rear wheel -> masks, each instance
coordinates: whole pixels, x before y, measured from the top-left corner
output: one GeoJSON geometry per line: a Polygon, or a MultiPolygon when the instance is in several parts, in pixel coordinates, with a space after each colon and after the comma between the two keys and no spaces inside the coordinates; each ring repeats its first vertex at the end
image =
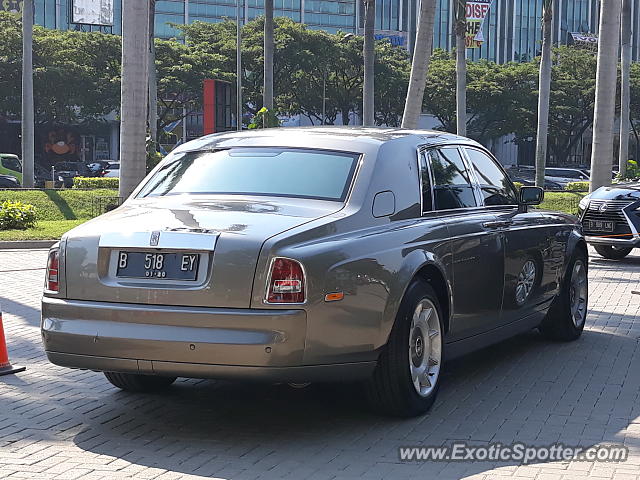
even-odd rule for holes
{"type": "Polygon", "coordinates": [[[373,375],[366,385],[367,398],[373,409],[381,413],[404,417],[410,417],[425,413],[432,405],[439,389],[443,355],[443,332],[441,311],[436,294],[430,285],[422,280],[416,279],[410,285],[401,304],[387,345],[380,357],[373,375]]]}
{"type": "Polygon", "coordinates": [[[608,259],[619,260],[624,258],[631,252],[633,248],[627,247],[621,247],[605,245],[594,245],[595,250],[603,257],[608,259]]]}
{"type": "Polygon", "coordinates": [[[545,336],[551,339],[565,341],[571,341],[580,337],[585,325],[588,305],[588,291],[587,258],[584,254],[580,253],[574,255],[568,267],[567,274],[560,291],[539,328],[540,332],[545,336]]]}
{"type": "Polygon", "coordinates": [[[171,385],[176,379],[176,377],[167,377],[126,373],[108,372],[103,372],[110,383],[119,388],[126,391],[137,392],[149,392],[161,390],[171,385]]]}

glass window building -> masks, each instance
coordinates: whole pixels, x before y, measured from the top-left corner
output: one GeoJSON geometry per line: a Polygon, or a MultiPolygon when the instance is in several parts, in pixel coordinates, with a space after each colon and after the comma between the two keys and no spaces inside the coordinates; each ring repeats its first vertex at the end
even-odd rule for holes
{"type": "MultiPolygon", "coordinates": [[[[542,0],[493,0],[489,14],[485,20],[483,29],[485,41],[482,47],[468,50],[468,57],[473,60],[485,59],[501,63],[509,61],[525,61],[539,55],[541,42],[542,0]]],[[[274,0],[275,16],[285,16],[314,28],[334,33],[339,31],[358,34],[362,32],[364,11],[360,0],[274,0]]],[[[157,0],[155,24],[156,37],[165,38],[179,37],[180,31],[174,26],[196,21],[215,22],[236,18],[236,0],[157,0]]],[[[387,38],[395,45],[403,46],[410,50],[415,39],[416,19],[420,0],[376,0],[376,38],[387,38]]],[[[597,31],[600,0],[557,0],[558,8],[554,20],[554,41],[558,44],[565,44],[569,41],[571,32],[588,33],[597,31]]],[[[35,22],[48,28],[94,30],[120,34],[121,0],[114,0],[114,25],[110,27],[95,27],[73,25],[69,24],[69,12],[71,0],[35,0],[35,22]]],[[[448,50],[452,48],[453,5],[455,0],[438,0],[434,30],[434,47],[448,50]]],[[[263,14],[264,0],[240,0],[242,21],[246,22],[263,14]]],[[[633,60],[640,60],[640,5],[635,4],[633,14],[633,60]]],[[[12,0],[9,4],[20,4],[22,0],[12,0]]],[[[0,1],[0,9],[5,5],[0,1]]]]}

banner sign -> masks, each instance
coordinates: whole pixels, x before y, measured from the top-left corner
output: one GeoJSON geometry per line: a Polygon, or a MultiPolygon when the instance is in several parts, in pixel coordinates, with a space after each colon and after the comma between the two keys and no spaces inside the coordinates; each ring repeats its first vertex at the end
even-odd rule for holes
{"type": "Polygon", "coordinates": [[[571,32],[570,34],[572,38],[574,44],[578,45],[589,46],[594,45],[592,46],[597,46],[598,42],[598,37],[596,34],[588,33],[571,32]]]}
{"type": "Polygon", "coordinates": [[[467,48],[478,48],[484,43],[485,39],[483,33],[483,28],[484,22],[489,13],[490,7],[493,0],[474,0],[466,2],[466,29],[465,42],[467,48]]]}
{"type": "Polygon", "coordinates": [[[73,0],[71,10],[71,23],[76,24],[103,26],[112,26],[114,21],[113,16],[113,0],[73,0]]]}

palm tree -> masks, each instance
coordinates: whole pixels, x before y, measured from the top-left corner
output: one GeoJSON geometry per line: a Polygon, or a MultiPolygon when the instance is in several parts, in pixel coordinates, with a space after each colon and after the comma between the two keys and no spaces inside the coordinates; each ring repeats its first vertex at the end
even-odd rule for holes
{"type": "Polygon", "coordinates": [[[621,29],[621,97],[620,130],[619,165],[619,173],[624,178],[626,171],[628,159],[629,143],[630,107],[630,68],[632,51],[631,46],[632,0],[622,0],[621,29]]]}
{"type": "Polygon", "coordinates": [[[273,0],[265,0],[264,42],[264,75],[263,98],[263,106],[269,110],[273,110],[273,75],[274,53],[274,4],[273,0]]]}
{"type": "Polygon", "coordinates": [[[121,169],[119,191],[120,198],[127,198],[144,177],[146,169],[146,147],[145,140],[146,136],[149,58],[149,3],[138,0],[122,0],[122,60],[121,93],[120,151],[121,169]]]}
{"type": "Polygon", "coordinates": [[[613,155],[613,131],[617,76],[618,43],[620,32],[621,0],[602,0],[600,12],[599,38],[597,66],[593,135],[591,165],[591,191],[603,186],[611,184],[611,171],[613,155]]]}
{"type": "Polygon", "coordinates": [[[545,172],[547,152],[550,95],[552,64],[552,34],[553,12],[553,0],[544,0],[542,23],[543,38],[542,49],[542,53],[539,71],[539,88],[538,111],[537,135],[535,165],[536,167],[536,186],[544,188],[545,180],[545,172]]]}
{"type": "Polygon", "coordinates": [[[436,0],[421,0],[415,44],[413,55],[411,71],[402,122],[402,128],[417,128],[419,117],[421,113],[426,80],[432,51],[436,0]]]}
{"type": "Polygon", "coordinates": [[[466,29],[466,0],[456,0],[456,24],[455,28],[456,44],[456,112],[457,134],[462,136],[466,136],[466,79],[467,74],[466,57],[466,43],[465,39],[466,29]]]}
{"type": "Polygon", "coordinates": [[[23,54],[22,69],[22,108],[21,127],[22,149],[21,153],[23,165],[22,178],[23,187],[33,188],[34,184],[34,108],[33,85],[33,64],[32,60],[33,44],[33,0],[25,0],[22,5],[23,54]]]}
{"type": "Polygon", "coordinates": [[[156,0],[149,0],[149,93],[148,116],[148,124],[151,140],[153,142],[154,148],[156,148],[157,136],[157,122],[158,118],[157,111],[157,78],[155,60],[156,56],[155,51],[154,35],[155,27],[155,12],[156,0]]]}
{"type": "Polygon", "coordinates": [[[374,125],[374,70],[375,52],[374,48],[375,44],[374,34],[375,24],[375,6],[376,0],[363,0],[365,11],[364,34],[364,44],[363,48],[364,68],[363,97],[363,125],[368,126],[374,125]]]}

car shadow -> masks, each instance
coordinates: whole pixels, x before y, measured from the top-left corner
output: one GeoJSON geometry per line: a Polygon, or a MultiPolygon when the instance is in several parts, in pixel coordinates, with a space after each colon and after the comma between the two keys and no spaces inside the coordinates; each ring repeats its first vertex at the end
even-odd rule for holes
{"type": "Polygon", "coordinates": [[[588,447],[602,442],[620,444],[625,442],[624,430],[640,415],[639,403],[617,402],[620,391],[627,395],[629,387],[638,390],[637,381],[624,382],[628,372],[616,372],[613,359],[631,356],[640,361],[640,350],[637,339],[587,329],[579,341],[567,344],[546,341],[536,332],[527,333],[446,364],[440,395],[429,413],[419,418],[401,419],[378,416],[366,410],[361,386],[351,384],[318,384],[299,389],[278,385],[181,379],[165,393],[148,395],[125,393],[101,384],[99,415],[90,413],[83,416],[73,440],[80,449],[122,459],[137,465],[161,468],[184,474],[214,475],[229,478],[258,476],[280,479],[283,475],[278,466],[284,463],[299,473],[291,478],[311,475],[313,470],[322,478],[330,478],[348,469],[363,471],[428,473],[432,476],[446,472],[460,477],[518,463],[510,462],[466,462],[455,464],[440,462],[401,463],[398,456],[399,446],[436,446],[458,441],[482,445],[492,442],[508,444],[518,441],[534,445],[547,445],[557,442],[588,447]],[[603,379],[603,369],[611,369],[610,375],[603,379]]]}

